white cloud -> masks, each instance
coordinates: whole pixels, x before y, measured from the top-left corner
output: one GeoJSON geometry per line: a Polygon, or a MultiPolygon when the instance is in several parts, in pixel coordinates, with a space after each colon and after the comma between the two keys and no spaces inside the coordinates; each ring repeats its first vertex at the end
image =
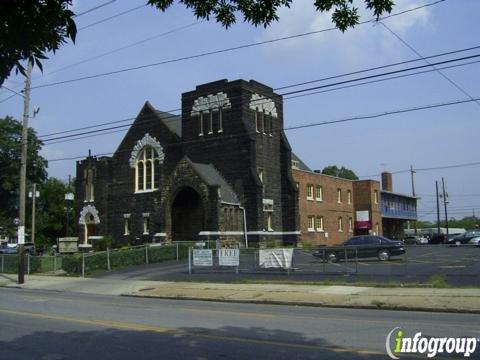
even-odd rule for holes
{"type": "MultiPolygon", "coordinates": [[[[349,63],[353,62],[358,63],[368,62],[373,51],[378,55],[380,51],[396,58],[399,51],[403,51],[402,46],[397,39],[378,24],[373,23],[361,25],[342,33],[338,30],[330,31],[314,35],[297,38],[276,43],[269,48],[269,52],[297,52],[308,51],[308,55],[314,53],[337,55],[343,61],[349,63]]],[[[332,28],[331,13],[321,13],[315,10],[312,0],[302,0],[293,3],[291,8],[284,8],[279,11],[280,21],[267,28],[262,35],[261,40],[283,37],[291,35],[332,28]]],[[[383,21],[401,37],[408,36],[409,32],[428,25],[430,18],[430,8],[422,8],[400,15],[389,18],[383,21]]],[[[414,0],[404,0],[396,4],[392,13],[397,13],[420,6],[424,3],[414,0]]],[[[359,0],[355,2],[360,14],[360,22],[373,18],[371,11],[364,9],[364,0],[359,0]]]]}

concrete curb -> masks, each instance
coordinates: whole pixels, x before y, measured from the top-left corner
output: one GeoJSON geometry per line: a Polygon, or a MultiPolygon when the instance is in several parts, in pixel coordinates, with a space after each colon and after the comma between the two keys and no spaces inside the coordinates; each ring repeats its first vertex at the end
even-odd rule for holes
{"type": "Polygon", "coordinates": [[[165,296],[147,295],[125,294],[121,294],[122,297],[130,297],[147,298],[151,299],[155,298],[165,300],[175,300],[198,301],[218,302],[227,303],[257,304],[266,305],[298,306],[313,307],[337,308],[348,309],[357,309],[380,310],[407,311],[425,312],[444,313],[478,314],[480,314],[480,310],[455,309],[447,308],[443,309],[435,308],[409,307],[401,306],[393,306],[389,305],[379,306],[335,304],[329,304],[313,302],[292,302],[276,300],[250,300],[230,299],[208,298],[185,297],[181,296],[165,296]]]}

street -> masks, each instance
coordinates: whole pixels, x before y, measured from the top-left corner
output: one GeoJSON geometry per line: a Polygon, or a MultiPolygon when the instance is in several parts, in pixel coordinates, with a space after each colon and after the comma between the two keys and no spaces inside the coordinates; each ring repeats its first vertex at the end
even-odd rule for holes
{"type": "MultiPolygon", "coordinates": [[[[34,290],[2,288],[0,292],[0,359],[183,359],[187,358],[202,359],[271,359],[362,359],[387,359],[385,348],[386,335],[396,326],[402,327],[407,334],[422,332],[425,336],[480,337],[480,315],[324,308],[316,307],[262,305],[189,301],[179,301],[34,290]]],[[[470,358],[478,358],[478,351],[470,358]]]]}

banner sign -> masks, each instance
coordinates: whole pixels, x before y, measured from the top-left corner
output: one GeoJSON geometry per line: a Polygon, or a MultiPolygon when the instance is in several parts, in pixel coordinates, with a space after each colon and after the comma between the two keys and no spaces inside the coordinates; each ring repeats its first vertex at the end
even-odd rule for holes
{"type": "Polygon", "coordinates": [[[368,230],[372,228],[369,212],[368,210],[364,211],[356,211],[355,229],[364,230],[368,230]]]}
{"type": "Polygon", "coordinates": [[[24,244],[25,242],[25,226],[21,225],[23,226],[19,226],[17,230],[18,238],[17,244],[24,244]]]}
{"type": "Polygon", "coordinates": [[[260,249],[259,252],[259,266],[262,268],[278,268],[289,269],[292,267],[293,249],[260,249]]]}
{"type": "Polygon", "coordinates": [[[222,266],[239,266],[239,258],[240,250],[238,249],[219,249],[219,265],[222,266]]]}
{"type": "Polygon", "coordinates": [[[193,249],[193,265],[196,266],[213,266],[213,261],[212,250],[210,249],[193,249]]]}

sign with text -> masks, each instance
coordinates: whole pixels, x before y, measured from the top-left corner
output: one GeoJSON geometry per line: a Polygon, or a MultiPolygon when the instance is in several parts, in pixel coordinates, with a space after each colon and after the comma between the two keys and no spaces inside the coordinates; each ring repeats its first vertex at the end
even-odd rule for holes
{"type": "Polygon", "coordinates": [[[239,249],[219,249],[219,265],[222,266],[239,266],[239,256],[240,252],[239,249]]]}
{"type": "Polygon", "coordinates": [[[210,249],[194,249],[192,250],[193,256],[193,265],[196,266],[213,266],[213,259],[212,250],[210,249]]]}
{"type": "Polygon", "coordinates": [[[259,251],[259,266],[262,268],[278,268],[289,269],[292,267],[293,249],[263,249],[259,251]]]}
{"type": "Polygon", "coordinates": [[[25,242],[25,226],[19,226],[17,230],[18,238],[17,244],[24,244],[25,242]]]}

